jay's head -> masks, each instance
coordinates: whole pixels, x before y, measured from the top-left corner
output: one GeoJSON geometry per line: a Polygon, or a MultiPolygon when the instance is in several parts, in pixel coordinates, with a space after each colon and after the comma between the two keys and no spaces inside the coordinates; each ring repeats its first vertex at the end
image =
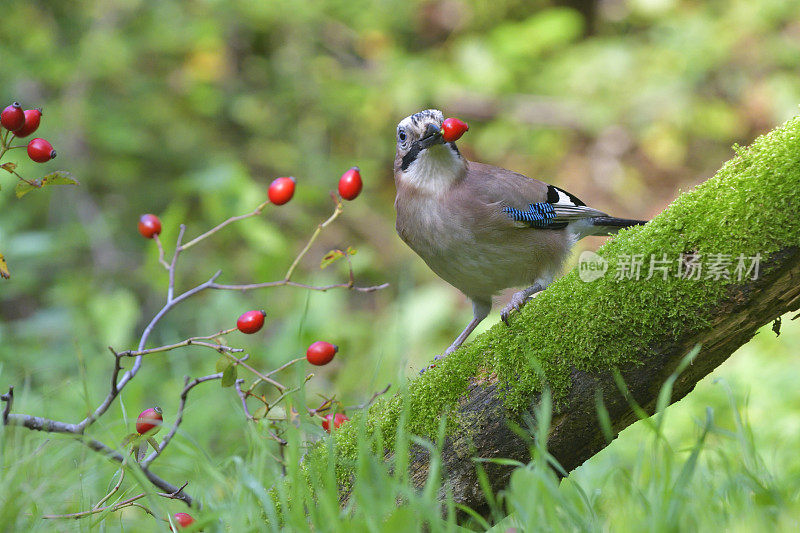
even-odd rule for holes
{"type": "Polygon", "coordinates": [[[404,118],[397,126],[395,172],[397,179],[411,185],[433,191],[449,184],[464,172],[465,163],[454,142],[444,142],[441,131],[444,115],[439,109],[427,109],[404,118]]]}

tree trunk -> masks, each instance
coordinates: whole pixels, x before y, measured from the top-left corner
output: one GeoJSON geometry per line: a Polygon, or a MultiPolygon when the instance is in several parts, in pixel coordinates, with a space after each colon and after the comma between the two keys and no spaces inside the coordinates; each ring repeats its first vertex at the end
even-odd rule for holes
{"type": "MultiPolygon", "coordinates": [[[[670,403],[678,401],[691,391],[696,383],[727,359],[733,352],[752,338],[761,326],[800,306],[800,250],[793,246],[775,254],[770,259],[769,274],[757,280],[731,288],[727,298],[711,313],[712,325],[687,333],[677,341],[659,346],[643,365],[636,361],[619,368],[630,396],[651,415],[662,385],[677,368],[684,356],[698,343],[703,347],[690,365],[682,371],[673,386],[670,403]]],[[[472,461],[464,460],[464,449],[475,449],[474,456],[513,459],[523,462],[530,461],[529,445],[508,427],[508,418],[519,424],[519,415],[505,411],[497,380],[480,380],[472,384],[460,409],[461,416],[485,421],[480,431],[454,435],[446,439],[442,454],[447,485],[452,489],[455,501],[469,506],[484,515],[488,512],[472,461]]],[[[553,412],[547,448],[567,472],[571,471],[609,444],[604,436],[596,410],[596,391],[600,391],[612,424],[614,436],[638,419],[610,372],[591,373],[575,369],[571,373],[571,386],[568,396],[553,412]]],[[[417,447],[410,467],[412,480],[420,487],[425,483],[428,471],[428,453],[417,447]]],[[[484,465],[494,491],[504,489],[513,468],[489,463],[484,465]]],[[[533,399],[529,413],[533,414],[538,402],[538,396],[533,399]]]]}

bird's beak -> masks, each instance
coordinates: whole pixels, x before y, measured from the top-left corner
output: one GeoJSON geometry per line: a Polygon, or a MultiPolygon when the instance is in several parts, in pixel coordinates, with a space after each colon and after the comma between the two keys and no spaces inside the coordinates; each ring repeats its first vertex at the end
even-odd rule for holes
{"type": "Polygon", "coordinates": [[[443,144],[444,142],[441,132],[440,128],[435,124],[431,123],[427,125],[425,134],[419,141],[420,147],[424,149],[436,144],[443,144]]]}

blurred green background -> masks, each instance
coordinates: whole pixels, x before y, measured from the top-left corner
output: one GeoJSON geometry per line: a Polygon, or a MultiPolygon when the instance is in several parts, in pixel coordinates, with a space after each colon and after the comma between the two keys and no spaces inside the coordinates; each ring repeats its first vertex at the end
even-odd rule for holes
{"type": "MultiPolygon", "coordinates": [[[[466,299],[433,275],[394,235],[392,167],[395,123],[419,109],[435,107],[472,125],[459,146],[468,158],[503,166],[566,188],[598,209],[623,217],[650,218],[681,191],[709,177],[741,145],[797,113],[800,90],[800,20],[796,1],[591,0],[462,2],[454,0],[357,2],[353,0],[320,2],[96,0],[0,2],[0,101],[45,109],[38,135],[52,141],[60,156],[43,166],[16,158],[26,178],[63,167],[81,181],[80,187],[55,187],[15,199],[12,175],[0,176],[0,249],[9,263],[13,279],[0,283],[0,388],[17,385],[16,411],[76,421],[103,396],[113,360],[105,347],[134,348],[143,327],[164,302],[167,276],[158,264],[155,246],[135,232],[140,213],[159,214],[168,251],[182,222],[192,238],[230,216],[249,212],[266,197],[266,187],[275,176],[296,175],[299,184],[293,202],[227,228],[181,257],[177,284],[185,290],[222,268],[221,282],[240,283],[279,280],[315,226],[332,212],[329,193],[348,166],[360,165],[366,189],[312,248],[296,279],[321,284],[347,279],[342,262],[321,272],[318,260],[331,248],[354,246],[359,252],[353,259],[358,284],[392,283],[390,289],[370,294],[336,291],[324,294],[284,288],[247,293],[208,292],[170,313],[151,337],[153,346],[230,327],[241,312],[254,308],[267,310],[268,326],[256,336],[229,336],[229,342],[247,349],[255,366],[267,370],[303,353],[310,342],[323,338],[341,346],[336,362],[315,372],[306,394],[336,395],[346,406],[360,403],[388,384],[401,384],[448,344],[472,314],[466,299]]],[[[785,321],[782,337],[752,343],[718,371],[731,382],[735,395],[765,409],[752,417],[757,433],[768,435],[766,453],[771,454],[777,442],[800,444],[797,432],[799,395],[787,374],[800,337],[797,323],[785,321]]],[[[26,513],[77,511],[101,491],[114,469],[90,453],[56,439],[48,443],[38,474],[60,477],[57,488],[32,474],[18,490],[16,506],[3,517],[24,524],[26,513]]],[[[213,373],[215,353],[186,349],[150,359],[103,422],[96,433],[111,442],[126,433],[125,419],[156,403],[174,413],[183,376],[213,373]]],[[[191,398],[181,436],[186,445],[212,462],[247,453],[244,422],[235,393],[211,384],[191,398]]],[[[636,438],[622,439],[579,471],[599,490],[604,476],[638,449],[636,438]]],[[[155,471],[199,484],[191,459],[177,447],[166,452],[155,471]]],[[[706,404],[725,411],[729,397],[708,382],[683,403],[700,412],[706,404]]],[[[17,446],[34,451],[47,437],[16,433],[17,446]]],[[[690,414],[673,419],[676,435],[693,434],[690,414]]],[[[784,453],[779,468],[798,470],[800,461],[784,453]]],[[[288,373],[286,383],[299,383],[308,367],[288,373]]],[[[6,447],[4,460],[14,462],[15,452],[6,447]]],[[[135,514],[131,524],[153,524],[135,514]]],[[[596,248],[603,239],[581,244],[596,248]]]]}

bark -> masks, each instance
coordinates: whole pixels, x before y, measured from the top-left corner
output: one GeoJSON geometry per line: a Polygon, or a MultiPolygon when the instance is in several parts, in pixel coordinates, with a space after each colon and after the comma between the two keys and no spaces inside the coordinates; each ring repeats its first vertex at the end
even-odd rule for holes
{"type": "MultiPolygon", "coordinates": [[[[800,307],[800,248],[790,247],[772,255],[766,266],[769,273],[757,280],[731,287],[726,298],[710,312],[712,324],[687,334],[676,342],[656,347],[656,356],[649,356],[645,364],[633,363],[619,369],[633,399],[652,415],[661,386],[677,368],[683,357],[699,342],[703,348],[693,362],[680,374],[673,387],[671,402],[678,401],[691,391],[696,383],[727,359],[733,352],[752,338],[760,327],[800,307]]],[[[453,491],[455,501],[469,506],[483,514],[488,512],[472,461],[464,458],[471,456],[514,459],[524,462],[529,461],[529,445],[509,428],[508,420],[519,422],[519,415],[504,410],[497,382],[484,381],[471,384],[459,413],[472,419],[485,421],[479,431],[454,435],[446,439],[443,451],[445,482],[453,491]]],[[[620,391],[611,373],[593,374],[575,370],[571,374],[572,385],[566,400],[554,409],[547,450],[570,472],[609,444],[604,436],[596,410],[596,391],[600,389],[613,426],[614,436],[637,419],[629,402],[620,391]]],[[[414,453],[410,469],[415,484],[422,486],[428,474],[428,454],[418,448],[414,453]]],[[[513,469],[505,466],[485,464],[494,491],[504,488],[513,469]]],[[[538,397],[532,401],[529,413],[533,415],[538,397]]]]}

